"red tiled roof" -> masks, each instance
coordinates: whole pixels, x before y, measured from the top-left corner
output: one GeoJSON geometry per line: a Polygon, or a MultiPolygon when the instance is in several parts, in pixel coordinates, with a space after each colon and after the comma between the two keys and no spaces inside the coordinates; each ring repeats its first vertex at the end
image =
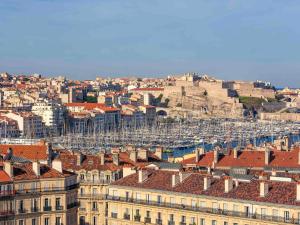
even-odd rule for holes
{"type": "Polygon", "coordinates": [[[260,202],[265,202],[277,204],[297,205],[300,206],[300,202],[296,201],[296,182],[288,182],[264,181],[269,183],[269,191],[266,197],[260,197],[259,187],[260,181],[258,180],[252,180],[249,182],[240,182],[238,186],[235,186],[229,193],[225,193],[224,177],[219,179],[211,177],[212,181],[210,188],[206,191],[204,191],[204,175],[197,173],[193,173],[182,182],[173,187],[171,182],[172,176],[175,172],[155,170],[150,172],[147,179],[141,183],[138,182],[138,173],[130,175],[112,183],[112,185],[131,187],[142,189],[150,189],[175,192],[192,194],[197,195],[203,195],[226,198],[235,199],[248,200],[260,202]]]}
{"type": "Polygon", "coordinates": [[[63,171],[63,173],[60,172],[44,164],[40,164],[40,175],[41,176],[37,177],[32,168],[32,163],[23,163],[21,164],[17,164],[13,165],[14,169],[14,175],[13,179],[16,180],[25,180],[40,179],[57,178],[61,178],[73,175],[75,174],[67,171],[63,171]]]}
{"type": "Polygon", "coordinates": [[[0,171],[0,182],[8,182],[13,181],[11,179],[5,171],[1,170],[0,171]]]}
{"type": "Polygon", "coordinates": [[[0,147],[0,154],[4,155],[5,154],[6,154],[8,149],[11,148],[13,152],[13,155],[31,160],[47,160],[48,156],[47,154],[48,146],[46,145],[41,145],[37,144],[33,145],[17,145],[5,144],[1,144],[0,147]]]}
{"type": "Polygon", "coordinates": [[[82,107],[87,110],[92,110],[97,108],[106,112],[110,112],[119,111],[119,109],[117,108],[105,106],[107,105],[100,103],[66,103],[65,106],[68,107],[82,107]]]}
{"type": "MultiPolygon", "coordinates": [[[[218,162],[214,165],[217,167],[247,167],[251,168],[252,167],[261,168],[265,166],[265,152],[260,150],[246,150],[239,152],[238,157],[234,158],[233,151],[230,151],[228,155],[220,155],[218,162]]],[[[271,151],[270,156],[270,162],[267,166],[276,167],[281,167],[300,168],[300,164],[298,162],[298,157],[300,149],[295,149],[291,151],[281,151],[275,150],[271,151]]],[[[205,167],[212,166],[214,160],[214,156],[212,151],[201,156],[199,162],[195,163],[195,157],[190,158],[182,161],[182,163],[186,165],[188,164],[205,167]]]]}
{"type": "Polygon", "coordinates": [[[63,164],[63,168],[65,169],[72,170],[77,170],[84,169],[89,171],[92,170],[99,170],[104,171],[108,170],[112,171],[116,171],[123,168],[124,166],[139,167],[144,167],[152,162],[159,161],[160,161],[153,153],[149,153],[148,161],[144,161],[138,158],[137,162],[130,160],[129,153],[127,152],[120,152],[119,155],[119,166],[118,166],[113,163],[112,154],[105,154],[105,161],[104,165],[101,165],[100,158],[100,156],[94,155],[84,155],[80,166],[77,165],[77,155],[71,153],[67,151],[61,151],[59,155],[59,157],[63,164]]]}

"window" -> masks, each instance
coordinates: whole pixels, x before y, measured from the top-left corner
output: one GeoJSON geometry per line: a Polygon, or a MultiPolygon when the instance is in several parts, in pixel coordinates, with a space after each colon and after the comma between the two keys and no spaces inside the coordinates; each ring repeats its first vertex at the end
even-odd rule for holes
{"type": "Polygon", "coordinates": [[[279,210],[273,209],[272,211],[272,215],[273,219],[278,219],[279,214],[278,211],[279,210]]]}
{"type": "Polygon", "coordinates": [[[136,211],[135,215],[138,216],[140,215],[140,210],[138,209],[136,209],[136,211]]]}
{"type": "Polygon", "coordinates": [[[44,200],[44,206],[47,207],[49,206],[49,200],[50,199],[46,198],[44,200]]]}
{"type": "Polygon", "coordinates": [[[170,214],[169,216],[169,220],[172,221],[174,221],[174,214],[170,214]]]}
{"type": "Polygon", "coordinates": [[[80,220],[79,225],[85,225],[85,217],[84,216],[80,216],[80,220]]]}
{"type": "Polygon", "coordinates": [[[266,208],[261,208],[261,217],[264,218],[265,218],[266,214],[266,208]]]}
{"type": "Polygon", "coordinates": [[[223,203],[223,211],[226,212],[227,212],[228,208],[228,204],[227,203],[223,203]]]}
{"type": "Polygon", "coordinates": [[[95,215],[93,218],[93,225],[97,225],[97,219],[95,215]]]}
{"type": "Polygon", "coordinates": [[[97,188],[93,188],[93,192],[92,190],[93,195],[96,195],[98,192],[97,188]]]}
{"type": "Polygon", "coordinates": [[[146,201],[148,204],[151,200],[151,198],[150,194],[146,194],[146,201]]]}
{"type": "Polygon", "coordinates": [[[36,225],[36,219],[34,217],[32,220],[32,224],[31,222],[32,225],[36,225]]]}
{"type": "Polygon", "coordinates": [[[170,197],[170,203],[171,205],[175,204],[175,198],[174,197],[170,197]]]}
{"type": "Polygon", "coordinates": [[[181,222],[184,223],[186,222],[186,217],[185,216],[181,216],[181,222]]]}
{"type": "Polygon", "coordinates": [[[196,200],[191,200],[191,204],[192,208],[196,208],[197,205],[196,200]]]}
{"type": "Polygon", "coordinates": [[[61,225],[61,217],[56,217],[55,224],[56,225],[61,225]]]}
{"type": "Polygon", "coordinates": [[[60,199],[61,198],[56,198],[55,203],[56,207],[59,208],[61,206],[60,199]]]}
{"type": "Polygon", "coordinates": [[[157,202],[160,204],[162,202],[162,198],[161,195],[158,195],[157,198],[157,202]]]}
{"type": "Polygon", "coordinates": [[[186,204],[186,199],[185,198],[181,198],[181,203],[184,207],[186,204]]]}
{"type": "Polygon", "coordinates": [[[205,208],[206,207],[206,203],[204,201],[200,201],[200,207],[205,208]]]}
{"type": "Polygon", "coordinates": [[[284,211],[284,221],[287,222],[291,219],[290,218],[289,211],[284,211]]]}
{"type": "Polygon", "coordinates": [[[218,211],[218,203],[214,202],[212,204],[213,211],[216,212],[218,211]]]}
{"type": "Polygon", "coordinates": [[[200,225],[205,225],[205,219],[201,218],[200,221],[200,225]]]}
{"type": "Polygon", "coordinates": [[[97,210],[97,202],[92,202],[92,208],[93,210],[97,210]]]}
{"type": "Polygon", "coordinates": [[[23,200],[20,200],[19,203],[19,209],[22,210],[24,209],[24,204],[23,200]]]}
{"type": "Polygon", "coordinates": [[[50,220],[47,216],[44,220],[44,225],[50,225],[50,220]]]}
{"type": "Polygon", "coordinates": [[[224,221],[224,225],[228,225],[228,222],[224,221]]]}
{"type": "Polygon", "coordinates": [[[84,195],[84,188],[80,188],[80,194],[83,195],[84,195]]]}
{"type": "Polygon", "coordinates": [[[190,219],[190,223],[191,225],[195,225],[196,223],[195,217],[191,217],[190,219]]]}
{"type": "Polygon", "coordinates": [[[217,221],[216,220],[212,220],[212,225],[217,225],[217,221]]]}
{"type": "Polygon", "coordinates": [[[126,191],[126,201],[130,200],[129,199],[129,192],[126,191]]]}
{"type": "Polygon", "coordinates": [[[160,221],[161,217],[161,212],[158,212],[157,216],[157,220],[158,218],[160,221]]]}
{"type": "Polygon", "coordinates": [[[150,211],[146,211],[146,217],[149,218],[150,218],[150,211]]]}
{"type": "Polygon", "coordinates": [[[24,225],[24,220],[19,220],[19,225],[24,225]]]}
{"type": "Polygon", "coordinates": [[[136,200],[141,200],[141,194],[140,193],[136,193],[136,200]]]}

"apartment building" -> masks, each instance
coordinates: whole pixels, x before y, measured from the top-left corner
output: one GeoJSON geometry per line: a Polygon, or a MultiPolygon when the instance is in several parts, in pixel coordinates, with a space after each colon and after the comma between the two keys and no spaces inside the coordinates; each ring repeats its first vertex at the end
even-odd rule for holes
{"type": "Polygon", "coordinates": [[[77,182],[77,174],[63,170],[61,161],[56,159],[51,162],[51,165],[42,164],[38,161],[31,162],[27,159],[7,154],[1,157],[0,162],[0,224],[3,225],[73,225],[77,223],[77,209],[79,204],[77,198],[78,183],[77,182]]]}
{"type": "MultiPolygon", "coordinates": [[[[103,117],[103,120],[101,117],[101,121],[103,122],[103,128],[106,130],[113,130],[118,128],[121,119],[120,110],[116,108],[112,107],[105,106],[104,104],[96,103],[69,103],[64,105],[68,108],[67,109],[71,115],[77,114],[84,113],[88,114],[92,113],[97,114],[101,113],[103,117]]],[[[98,122],[100,121],[95,121],[98,122]]]]}
{"type": "Polygon", "coordinates": [[[62,130],[64,123],[64,108],[62,105],[49,101],[40,101],[35,103],[32,107],[32,112],[36,115],[41,116],[43,122],[50,133],[59,134],[63,131],[62,130]]]}
{"type": "Polygon", "coordinates": [[[107,225],[127,224],[192,225],[242,225],[299,224],[300,220],[300,191],[299,174],[291,178],[288,174],[276,175],[272,175],[265,173],[250,178],[241,176],[230,176],[225,174],[220,176],[213,176],[209,174],[163,171],[161,170],[140,170],[136,173],[110,184],[107,197],[107,225]]]}
{"type": "Polygon", "coordinates": [[[59,152],[59,158],[63,163],[63,169],[77,173],[80,186],[78,194],[78,198],[80,201],[80,206],[78,214],[78,224],[83,225],[105,225],[106,200],[104,196],[107,192],[107,188],[109,184],[123,177],[136,172],[136,168],[142,168],[155,162],[160,162],[162,155],[162,149],[158,148],[154,154],[145,149],[136,149],[128,145],[126,149],[121,150],[117,148],[113,149],[111,153],[107,153],[101,152],[97,155],[82,154],[82,153],[63,150],[59,152]]]}
{"type": "Polygon", "coordinates": [[[44,134],[43,130],[43,126],[42,117],[34,114],[31,112],[10,112],[6,114],[5,115],[5,116],[11,119],[16,121],[18,123],[18,127],[21,133],[21,136],[26,138],[30,138],[43,137],[44,134]]]}

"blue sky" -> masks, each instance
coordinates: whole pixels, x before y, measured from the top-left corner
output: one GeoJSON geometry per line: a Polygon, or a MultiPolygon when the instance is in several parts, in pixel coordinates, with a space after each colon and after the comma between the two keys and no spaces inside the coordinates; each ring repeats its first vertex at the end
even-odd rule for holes
{"type": "Polygon", "coordinates": [[[97,75],[110,76],[124,76],[129,75],[152,76],[160,76],[191,71],[210,74],[223,79],[259,80],[270,80],[278,86],[300,86],[300,0],[294,0],[153,0],[0,0],[0,71],[7,71],[13,73],[31,73],[35,72],[50,76],[59,75],[66,75],[70,78],[81,79],[92,79],[97,75]]]}

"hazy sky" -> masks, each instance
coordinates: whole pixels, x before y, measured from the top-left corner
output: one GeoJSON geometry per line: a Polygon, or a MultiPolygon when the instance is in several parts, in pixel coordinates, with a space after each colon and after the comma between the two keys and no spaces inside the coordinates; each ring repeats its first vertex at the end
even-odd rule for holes
{"type": "Polygon", "coordinates": [[[35,72],[50,76],[63,74],[70,78],[83,79],[93,79],[96,75],[119,76],[130,75],[153,76],[160,76],[191,71],[210,74],[223,79],[259,80],[270,80],[278,86],[300,86],[300,0],[135,0],[0,0],[0,71],[7,71],[13,73],[31,73],[35,72]]]}

